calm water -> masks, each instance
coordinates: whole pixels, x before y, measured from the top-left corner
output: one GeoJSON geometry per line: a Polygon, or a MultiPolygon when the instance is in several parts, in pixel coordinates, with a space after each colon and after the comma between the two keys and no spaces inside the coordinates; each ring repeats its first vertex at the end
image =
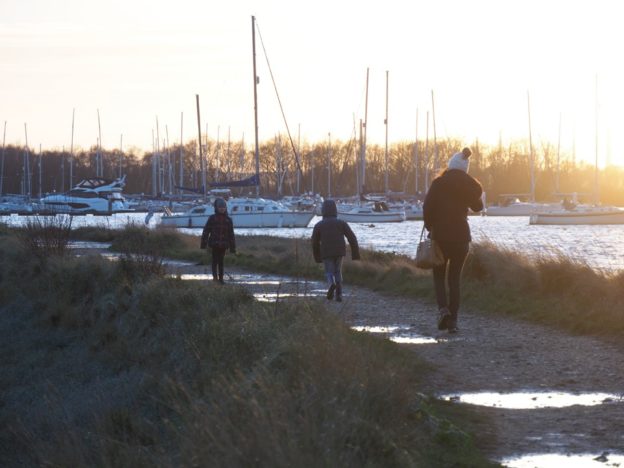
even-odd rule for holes
{"type": "MultiPolygon", "coordinates": [[[[500,246],[525,253],[530,256],[561,254],[586,263],[596,269],[611,271],[624,269],[624,225],[570,226],[549,226],[529,225],[528,217],[488,217],[474,216],[469,219],[474,241],[487,240],[500,246]]],[[[415,247],[423,225],[421,221],[408,221],[401,223],[361,224],[350,223],[361,246],[376,250],[405,254],[414,257],[415,247]]],[[[119,228],[130,222],[144,224],[145,213],[125,213],[111,216],[78,216],[74,218],[73,225],[78,226],[90,225],[119,228]]],[[[236,235],[271,235],[294,238],[307,238],[311,236],[312,226],[321,218],[315,217],[307,228],[284,228],[240,229],[236,230],[236,235]]],[[[22,225],[29,217],[11,216],[2,216],[0,221],[12,225],[22,225]]],[[[181,229],[181,231],[197,236],[201,235],[201,229],[181,229]]],[[[149,227],[155,227],[159,221],[159,214],[155,214],[149,222],[149,227]]]]}

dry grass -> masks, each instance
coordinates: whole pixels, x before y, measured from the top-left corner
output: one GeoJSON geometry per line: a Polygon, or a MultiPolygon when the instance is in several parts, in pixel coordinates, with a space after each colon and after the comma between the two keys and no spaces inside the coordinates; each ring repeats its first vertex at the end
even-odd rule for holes
{"type": "Polygon", "coordinates": [[[19,231],[19,238],[26,248],[35,255],[43,262],[50,256],[66,255],[71,233],[73,217],[65,214],[55,216],[29,216],[24,226],[19,231]]]}
{"type": "MultiPolygon", "coordinates": [[[[417,392],[421,381],[428,373],[411,352],[367,334],[352,332],[341,320],[315,302],[269,305],[257,303],[241,288],[163,277],[156,271],[143,271],[140,276],[121,264],[93,257],[74,258],[52,257],[43,266],[24,249],[18,253],[10,236],[0,238],[0,282],[3,292],[0,304],[0,330],[7,338],[0,345],[0,355],[12,357],[2,362],[0,425],[8,430],[0,434],[0,463],[4,466],[133,466],[453,466],[492,466],[474,451],[470,437],[438,414],[437,404],[417,392]]],[[[178,245],[157,232],[139,242],[135,231],[121,235],[126,248],[136,244],[149,253],[154,245],[178,245]]]]}

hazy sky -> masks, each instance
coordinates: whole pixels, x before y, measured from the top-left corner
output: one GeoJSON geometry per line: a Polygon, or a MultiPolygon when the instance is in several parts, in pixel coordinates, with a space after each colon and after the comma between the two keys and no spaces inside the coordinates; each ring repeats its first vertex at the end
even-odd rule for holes
{"type": "MultiPolygon", "coordinates": [[[[30,147],[70,149],[72,113],[75,108],[74,148],[97,145],[99,109],[103,147],[111,149],[132,146],[151,151],[157,118],[161,143],[168,135],[171,145],[180,142],[182,113],[184,141],[197,137],[195,94],[200,96],[202,127],[214,139],[238,141],[243,137],[249,146],[253,141],[253,94],[251,40],[251,15],[255,15],[290,130],[296,140],[300,128],[302,141],[349,139],[353,134],[354,122],[364,117],[366,70],[370,69],[368,123],[368,142],[385,143],[386,70],[389,74],[388,141],[425,139],[427,112],[430,118],[429,133],[433,137],[432,90],[434,95],[437,139],[456,137],[471,145],[476,141],[493,144],[529,137],[527,95],[531,95],[531,131],[537,152],[546,139],[556,145],[560,134],[562,152],[571,152],[575,143],[577,158],[595,160],[595,90],[598,79],[598,145],[601,162],[609,155],[614,163],[624,164],[624,146],[619,142],[624,104],[622,53],[624,34],[616,1],[502,0],[370,1],[314,0],[143,1],[129,0],[0,0],[0,126],[6,121],[6,144],[24,144],[26,122],[30,147]]],[[[286,131],[259,36],[257,46],[260,141],[286,131]]]]}

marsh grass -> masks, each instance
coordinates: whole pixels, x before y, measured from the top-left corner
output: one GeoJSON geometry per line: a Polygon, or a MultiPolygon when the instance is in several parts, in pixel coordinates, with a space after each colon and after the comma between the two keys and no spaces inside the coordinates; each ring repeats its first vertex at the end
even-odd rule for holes
{"type": "MultiPolygon", "coordinates": [[[[0,460],[4,466],[251,466],[493,466],[475,452],[471,437],[451,422],[453,411],[417,392],[428,370],[410,351],[371,335],[351,331],[345,323],[317,302],[300,301],[259,304],[242,288],[164,277],[156,270],[145,270],[138,276],[119,263],[91,257],[55,257],[41,266],[19,242],[0,237],[1,283],[3,294],[0,325],[9,338],[0,343],[0,352],[13,358],[2,362],[3,403],[0,407],[0,426],[11,429],[0,434],[0,460]],[[23,251],[14,252],[16,243],[23,251]]],[[[176,241],[150,232],[146,241],[135,238],[145,233],[135,231],[121,235],[118,245],[129,250],[137,245],[151,254],[155,244],[180,248],[176,241]]]]}
{"type": "Polygon", "coordinates": [[[57,215],[55,216],[29,216],[23,227],[18,231],[20,240],[29,251],[42,261],[45,261],[48,257],[53,256],[66,255],[72,229],[72,225],[73,217],[68,215],[57,215]]]}
{"type": "Polygon", "coordinates": [[[123,268],[127,269],[127,275],[135,275],[144,276],[152,274],[164,274],[164,252],[170,252],[173,256],[183,244],[180,238],[171,230],[163,229],[152,230],[138,224],[131,224],[117,233],[112,240],[112,249],[121,253],[120,262],[123,268]]]}
{"type": "Polygon", "coordinates": [[[471,303],[491,312],[514,315],[537,322],[562,328],[575,333],[617,338],[624,334],[624,311],[619,305],[624,299],[624,273],[607,273],[593,269],[585,263],[556,252],[547,252],[536,258],[529,258],[516,251],[507,250],[490,243],[474,244],[464,271],[465,284],[463,290],[471,303]]]}
{"type": "MultiPolygon", "coordinates": [[[[624,272],[610,273],[593,269],[583,262],[556,252],[546,252],[537,257],[531,257],[488,241],[473,243],[463,271],[462,292],[463,306],[477,308],[487,313],[512,316],[582,334],[588,334],[615,339],[624,335],[624,310],[619,306],[624,300],[624,272]]],[[[416,268],[413,259],[405,256],[384,252],[361,250],[362,261],[351,261],[348,252],[344,264],[344,280],[346,285],[360,285],[377,291],[422,298],[434,302],[431,272],[416,268]]],[[[324,277],[322,267],[313,260],[309,239],[292,239],[267,236],[238,236],[238,254],[226,256],[226,264],[254,270],[320,280],[324,277]]],[[[182,257],[186,259],[194,259],[201,263],[209,263],[209,255],[197,249],[198,240],[185,239],[183,243],[197,254],[187,251],[182,257]]]]}

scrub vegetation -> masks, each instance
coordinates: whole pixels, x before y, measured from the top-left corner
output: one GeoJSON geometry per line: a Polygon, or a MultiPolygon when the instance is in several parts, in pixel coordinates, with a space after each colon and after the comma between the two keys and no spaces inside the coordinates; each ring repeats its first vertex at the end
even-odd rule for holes
{"type": "MultiPolygon", "coordinates": [[[[577,334],[590,335],[616,340],[624,335],[624,312],[620,306],[624,300],[624,272],[611,273],[595,270],[583,262],[560,254],[548,252],[538,258],[530,258],[519,252],[506,249],[491,242],[473,243],[464,268],[462,286],[462,304],[487,313],[506,315],[562,329],[577,334]]],[[[412,259],[406,256],[361,249],[361,261],[351,262],[348,252],[344,266],[345,284],[361,285],[377,291],[422,298],[434,302],[431,272],[418,269],[412,259]]],[[[290,239],[267,236],[239,236],[237,238],[237,254],[226,256],[226,264],[252,270],[315,279],[323,279],[323,268],[313,261],[310,239],[290,239]]],[[[209,264],[209,254],[200,250],[197,237],[184,235],[164,229],[152,231],[148,236],[177,236],[178,241],[171,241],[163,255],[209,264]]],[[[121,242],[127,231],[117,232],[115,242],[121,242]]]]}
{"type": "MultiPolygon", "coordinates": [[[[245,290],[234,285],[218,286],[210,282],[186,281],[165,275],[164,256],[207,261],[206,254],[197,249],[198,239],[179,235],[167,230],[149,230],[132,226],[118,232],[71,231],[71,237],[107,239],[123,256],[116,263],[98,255],[69,256],[67,247],[37,252],[68,237],[67,229],[48,235],[39,230],[0,228],[0,373],[0,466],[276,466],[495,466],[476,453],[471,436],[459,427],[469,427],[476,414],[419,393],[429,371],[415,353],[383,339],[350,330],[342,320],[315,301],[268,304],[255,302],[245,290]]],[[[239,237],[241,254],[225,259],[241,266],[271,268],[306,265],[305,274],[319,275],[317,267],[310,261],[307,242],[239,237]]],[[[396,268],[412,269],[406,259],[401,267],[388,256],[371,253],[359,267],[348,263],[348,276],[363,282],[368,270],[380,279],[379,286],[390,284],[396,268]]]]}

